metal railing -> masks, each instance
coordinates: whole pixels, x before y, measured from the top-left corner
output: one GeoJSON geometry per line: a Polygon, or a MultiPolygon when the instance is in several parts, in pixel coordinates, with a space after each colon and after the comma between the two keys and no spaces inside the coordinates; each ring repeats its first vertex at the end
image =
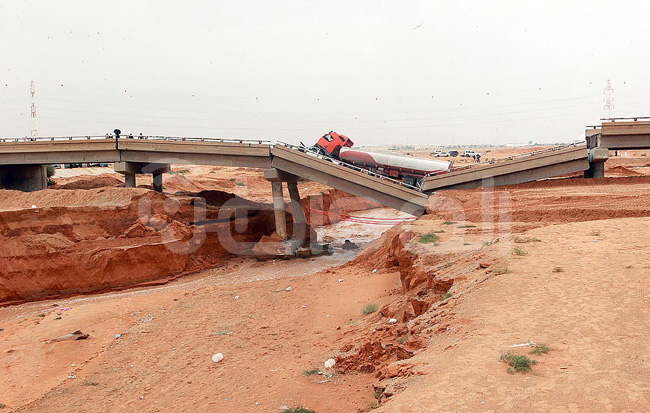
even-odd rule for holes
{"type": "Polygon", "coordinates": [[[637,121],[640,119],[650,119],[650,117],[639,116],[637,117],[619,117],[605,118],[601,118],[601,121],[608,121],[615,122],[618,120],[628,120],[637,121]]]}
{"type": "Polygon", "coordinates": [[[407,184],[403,182],[372,171],[371,170],[359,167],[340,160],[330,156],[324,155],[321,153],[308,147],[300,145],[295,145],[279,141],[275,144],[278,146],[283,146],[288,148],[297,150],[301,152],[310,154],[310,155],[345,167],[386,181],[412,190],[421,191],[421,187],[407,184]]]}
{"type": "MultiPolygon", "coordinates": [[[[118,139],[133,139],[137,140],[141,139],[148,140],[203,142],[233,143],[250,144],[270,144],[271,140],[251,139],[219,138],[213,137],[194,137],[143,135],[120,135],[118,139]]],[[[84,136],[47,137],[30,138],[28,137],[14,138],[0,138],[0,143],[5,142],[15,143],[26,142],[66,141],[93,140],[116,140],[116,135],[88,135],[84,136]]]]}

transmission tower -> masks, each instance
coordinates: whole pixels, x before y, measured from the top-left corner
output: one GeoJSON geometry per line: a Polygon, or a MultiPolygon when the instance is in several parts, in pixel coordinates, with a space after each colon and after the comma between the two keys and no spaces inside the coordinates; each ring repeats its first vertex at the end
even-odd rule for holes
{"type": "Polygon", "coordinates": [[[36,112],[35,95],[35,85],[34,81],[31,81],[31,85],[30,89],[31,95],[31,138],[36,139],[38,136],[38,124],[36,112]]]}
{"type": "Polygon", "coordinates": [[[610,80],[607,80],[605,88],[603,94],[604,104],[603,108],[607,116],[611,116],[614,109],[614,90],[611,85],[610,80]]]}

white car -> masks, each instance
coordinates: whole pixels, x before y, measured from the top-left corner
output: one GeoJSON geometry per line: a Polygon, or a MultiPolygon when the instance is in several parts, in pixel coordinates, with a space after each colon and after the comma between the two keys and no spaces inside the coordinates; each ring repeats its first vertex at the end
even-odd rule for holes
{"type": "Polygon", "coordinates": [[[435,157],[448,157],[451,155],[447,152],[439,152],[435,154],[435,157]]]}
{"type": "Polygon", "coordinates": [[[476,155],[480,155],[480,154],[474,151],[466,151],[459,156],[464,157],[470,158],[476,155]]]}

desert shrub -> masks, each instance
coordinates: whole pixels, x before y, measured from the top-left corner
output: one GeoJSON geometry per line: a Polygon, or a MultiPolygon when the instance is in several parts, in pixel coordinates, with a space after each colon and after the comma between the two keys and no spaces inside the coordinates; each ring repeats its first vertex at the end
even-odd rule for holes
{"type": "Polygon", "coordinates": [[[553,349],[548,346],[544,344],[540,343],[536,343],[532,344],[532,349],[529,354],[540,355],[549,353],[549,352],[553,349]]]}
{"type": "Polygon", "coordinates": [[[523,248],[519,247],[515,247],[513,250],[513,254],[519,256],[524,256],[528,254],[523,248]]]}
{"type": "Polygon", "coordinates": [[[378,308],[378,305],[373,303],[370,303],[365,306],[362,311],[363,311],[363,314],[370,314],[376,312],[378,308]]]}
{"type": "Polygon", "coordinates": [[[541,242],[541,240],[537,238],[525,238],[515,237],[514,242],[517,243],[526,243],[537,242],[541,242]]]}
{"type": "Polygon", "coordinates": [[[510,373],[514,368],[514,371],[519,372],[525,373],[531,370],[532,366],[537,362],[524,355],[517,355],[510,352],[506,353],[502,354],[500,360],[504,362],[510,366],[508,370],[510,373]]]}
{"type": "Polygon", "coordinates": [[[440,237],[435,233],[431,232],[429,233],[420,235],[419,238],[419,242],[424,243],[429,243],[436,242],[440,240],[440,237]]]}

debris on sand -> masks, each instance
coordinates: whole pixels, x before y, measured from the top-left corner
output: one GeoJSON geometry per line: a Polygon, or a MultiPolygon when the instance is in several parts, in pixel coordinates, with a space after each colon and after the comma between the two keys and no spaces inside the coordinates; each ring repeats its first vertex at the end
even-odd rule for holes
{"type": "Polygon", "coordinates": [[[331,369],[336,363],[334,359],[329,359],[324,363],[324,367],[328,369],[331,369]]]}
{"type": "Polygon", "coordinates": [[[222,361],[224,357],[222,353],[217,353],[212,356],[212,361],[215,363],[222,361]]]}
{"type": "Polygon", "coordinates": [[[89,338],[89,334],[85,333],[83,333],[79,330],[75,331],[75,332],[58,337],[53,339],[46,342],[48,344],[56,342],[65,341],[85,340],[89,338]]]}

